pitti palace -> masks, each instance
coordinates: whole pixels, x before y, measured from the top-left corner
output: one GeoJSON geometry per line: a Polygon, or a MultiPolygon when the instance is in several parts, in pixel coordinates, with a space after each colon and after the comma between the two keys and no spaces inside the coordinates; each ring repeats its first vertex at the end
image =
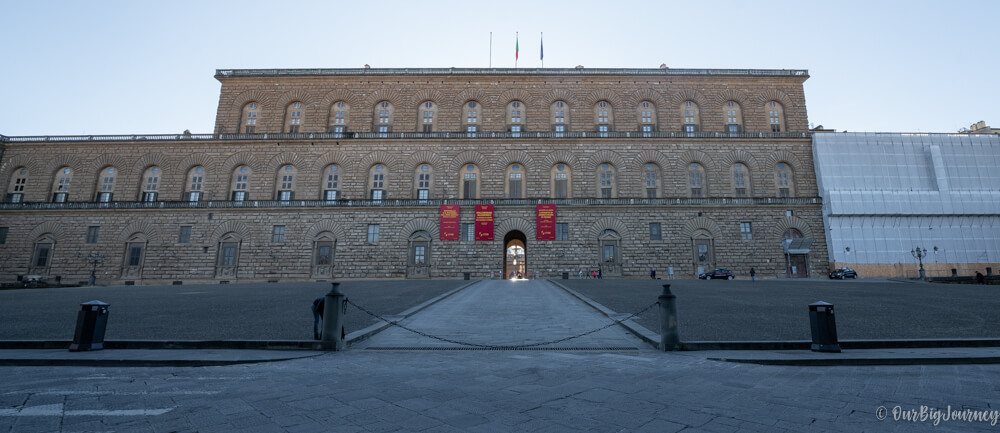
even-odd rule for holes
{"type": "Polygon", "coordinates": [[[20,275],[83,282],[95,271],[99,284],[166,284],[328,280],[336,278],[561,278],[599,270],[604,278],[647,278],[654,268],[660,278],[693,278],[716,267],[728,268],[744,279],[752,266],[759,277],[824,277],[830,266],[803,88],[808,70],[645,69],[586,69],[569,69],[283,69],[217,70],[215,77],[222,84],[214,132],[207,134],[0,137],[0,184],[6,192],[0,208],[0,279],[10,281],[20,275]]]}

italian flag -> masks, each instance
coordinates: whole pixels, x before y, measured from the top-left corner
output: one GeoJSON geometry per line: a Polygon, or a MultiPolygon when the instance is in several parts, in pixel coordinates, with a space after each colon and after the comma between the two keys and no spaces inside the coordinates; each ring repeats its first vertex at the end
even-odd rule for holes
{"type": "Polygon", "coordinates": [[[516,34],[515,53],[515,61],[517,61],[519,57],[519,44],[518,37],[516,34]]]}

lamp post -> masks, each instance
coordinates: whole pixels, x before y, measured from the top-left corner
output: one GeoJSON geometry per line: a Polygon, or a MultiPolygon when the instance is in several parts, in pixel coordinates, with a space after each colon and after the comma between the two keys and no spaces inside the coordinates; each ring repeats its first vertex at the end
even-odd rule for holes
{"type": "Polygon", "coordinates": [[[96,281],[96,267],[104,262],[105,258],[104,256],[96,252],[92,252],[87,256],[87,260],[92,266],[92,271],[90,275],[89,282],[89,286],[94,286],[96,281]]]}
{"type": "Polygon", "coordinates": [[[918,259],[919,265],[919,276],[922,281],[926,279],[925,275],[925,271],[922,263],[922,259],[927,256],[927,250],[917,247],[911,250],[911,254],[914,258],[918,259]]]}

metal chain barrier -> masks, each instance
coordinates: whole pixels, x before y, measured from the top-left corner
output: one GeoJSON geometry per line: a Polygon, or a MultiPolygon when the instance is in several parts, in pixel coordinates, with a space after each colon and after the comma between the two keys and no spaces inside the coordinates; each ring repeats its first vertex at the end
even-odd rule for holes
{"type": "Polygon", "coordinates": [[[517,349],[535,347],[549,345],[563,342],[578,338],[598,332],[638,316],[644,313],[659,303],[654,302],[636,313],[633,313],[624,319],[616,320],[604,326],[581,333],[577,335],[567,337],[545,342],[517,345],[494,345],[465,342],[432,335],[403,325],[398,322],[387,319],[349,300],[344,301],[365,313],[392,326],[395,326],[421,336],[444,342],[465,346],[489,349],[517,349]]]}

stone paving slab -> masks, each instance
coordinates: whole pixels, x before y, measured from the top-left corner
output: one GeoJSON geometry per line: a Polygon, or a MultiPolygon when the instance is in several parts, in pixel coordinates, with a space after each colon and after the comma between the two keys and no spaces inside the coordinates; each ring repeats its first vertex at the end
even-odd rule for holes
{"type": "Polygon", "coordinates": [[[544,280],[494,281],[480,281],[400,322],[404,326],[448,341],[433,338],[393,326],[354,347],[358,349],[414,348],[452,348],[494,346],[524,346],[554,348],[625,348],[649,350],[649,346],[606,317],[563,290],[544,280]],[[595,330],[590,334],[554,344],[540,344],[575,336],[595,330]],[[471,343],[464,346],[456,342],[471,343]]]}
{"type": "Polygon", "coordinates": [[[215,350],[211,349],[195,350],[117,350],[109,349],[94,351],[72,352],[65,350],[43,349],[9,349],[0,351],[0,365],[96,366],[134,367],[139,366],[195,366],[226,365],[280,361],[317,356],[328,352],[299,350],[215,350]]]}

